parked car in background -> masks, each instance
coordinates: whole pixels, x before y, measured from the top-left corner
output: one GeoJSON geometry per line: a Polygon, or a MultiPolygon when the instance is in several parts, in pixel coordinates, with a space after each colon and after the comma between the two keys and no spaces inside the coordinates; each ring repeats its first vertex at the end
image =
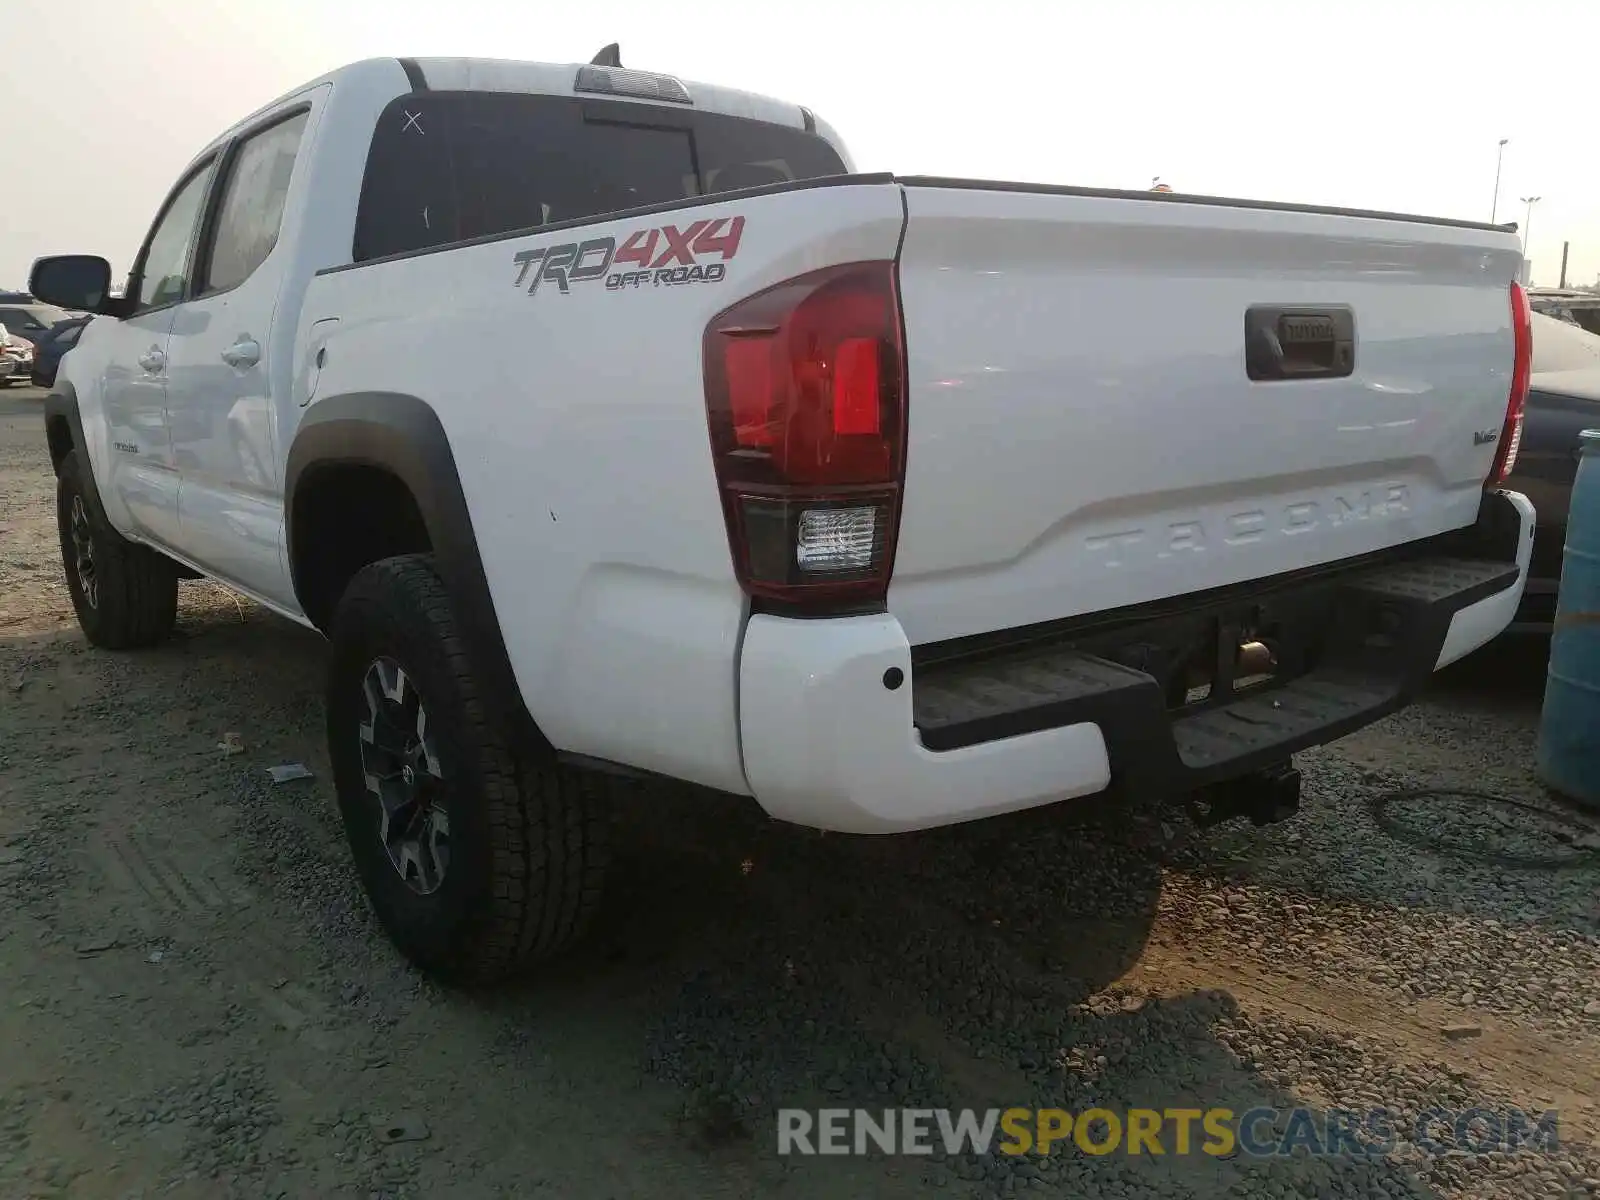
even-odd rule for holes
{"type": "Polygon", "coordinates": [[[1591,333],[1600,334],[1600,293],[1574,289],[1533,288],[1529,290],[1530,304],[1536,313],[1541,313],[1581,328],[1591,333]]]}
{"type": "Polygon", "coordinates": [[[11,334],[0,326],[0,387],[8,387],[19,383],[26,384],[29,380],[33,362],[34,346],[29,340],[11,334]]]}
{"type": "Polygon", "coordinates": [[[30,343],[37,344],[41,338],[62,322],[74,319],[76,314],[50,304],[31,300],[25,303],[0,303],[0,326],[13,336],[25,339],[30,343]]]}
{"type": "Polygon", "coordinates": [[[1536,508],[1535,538],[1529,577],[1512,631],[1546,633],[1552,628],[1562,563],[1567,517],[1579,454],[1579,436],[1584,429],[1600,428],[1600,337],[1560,318],[1535,312],[1533,316],[1533,369],[1525,414],[1522,442],[1514,470],[1504,486],[1528,496],[1536,508]]]}
{"type": "Polygon", "coordinates": [[[53,385],[60,360],[65,353],[76,345],[83,329],[93,318],[89,316],[70,318],[58,324],[35,343],[31,373],[31,380],[34,386],[47,388],[53,385]]]}

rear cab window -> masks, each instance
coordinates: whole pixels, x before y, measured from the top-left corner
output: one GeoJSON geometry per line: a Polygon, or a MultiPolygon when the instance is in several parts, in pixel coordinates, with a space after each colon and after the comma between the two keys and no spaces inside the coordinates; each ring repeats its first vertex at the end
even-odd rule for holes
{"type": "Polygon", "coordinates": [[[370,146],[356,223],[352,258],[357,262],[652,205],[680,201],[725,191],[843,174],[847,171],[837,152],[821,136],[796,128],[725,115],[574,97],[486,92],[433,92],[399,97],[381,115],[370,146]]]}

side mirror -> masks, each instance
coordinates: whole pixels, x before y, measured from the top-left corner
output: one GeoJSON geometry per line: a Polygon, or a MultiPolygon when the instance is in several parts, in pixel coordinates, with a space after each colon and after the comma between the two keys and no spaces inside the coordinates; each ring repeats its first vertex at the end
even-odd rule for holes
{"type": "Polygon", "coordinates": [[[35,261],[29,276],[29,292],[39,300],[67,309],[96,313],[105,311],[110,290],[111,270],[109,262],[104,258],[88,255],[61,255],[41,258],[35,261]]]}

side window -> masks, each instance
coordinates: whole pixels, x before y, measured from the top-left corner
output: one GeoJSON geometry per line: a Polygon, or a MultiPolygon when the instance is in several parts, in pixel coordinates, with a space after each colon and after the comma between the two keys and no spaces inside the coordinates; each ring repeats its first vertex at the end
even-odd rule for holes
{"type": "Polygon", "coordinates": [[[139,291],[139,311],[180,301],[187,292],[194,234],[199,221],[214,166],[212,161],[200,169],[182,185],[155,226],[143,258],[139,291]]]}
{"type": "Polygon", "coordinates": [[[308,114],[303,112],[256,133],[239,145],[228,168],[207,268],[200,289],[201,294],[233,288],[247,279],[272,251],[277,242],[290,181],[308,114]]]}

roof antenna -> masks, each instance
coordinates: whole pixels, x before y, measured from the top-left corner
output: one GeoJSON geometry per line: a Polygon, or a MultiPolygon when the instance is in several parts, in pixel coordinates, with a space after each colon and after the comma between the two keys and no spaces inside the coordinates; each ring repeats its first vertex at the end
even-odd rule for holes
{"type": "Polygon", "coordinates": [[[601,49],[591,61],[591,65],[615,68],[621,68],[619,43],[611,43],[601,49]]]}

